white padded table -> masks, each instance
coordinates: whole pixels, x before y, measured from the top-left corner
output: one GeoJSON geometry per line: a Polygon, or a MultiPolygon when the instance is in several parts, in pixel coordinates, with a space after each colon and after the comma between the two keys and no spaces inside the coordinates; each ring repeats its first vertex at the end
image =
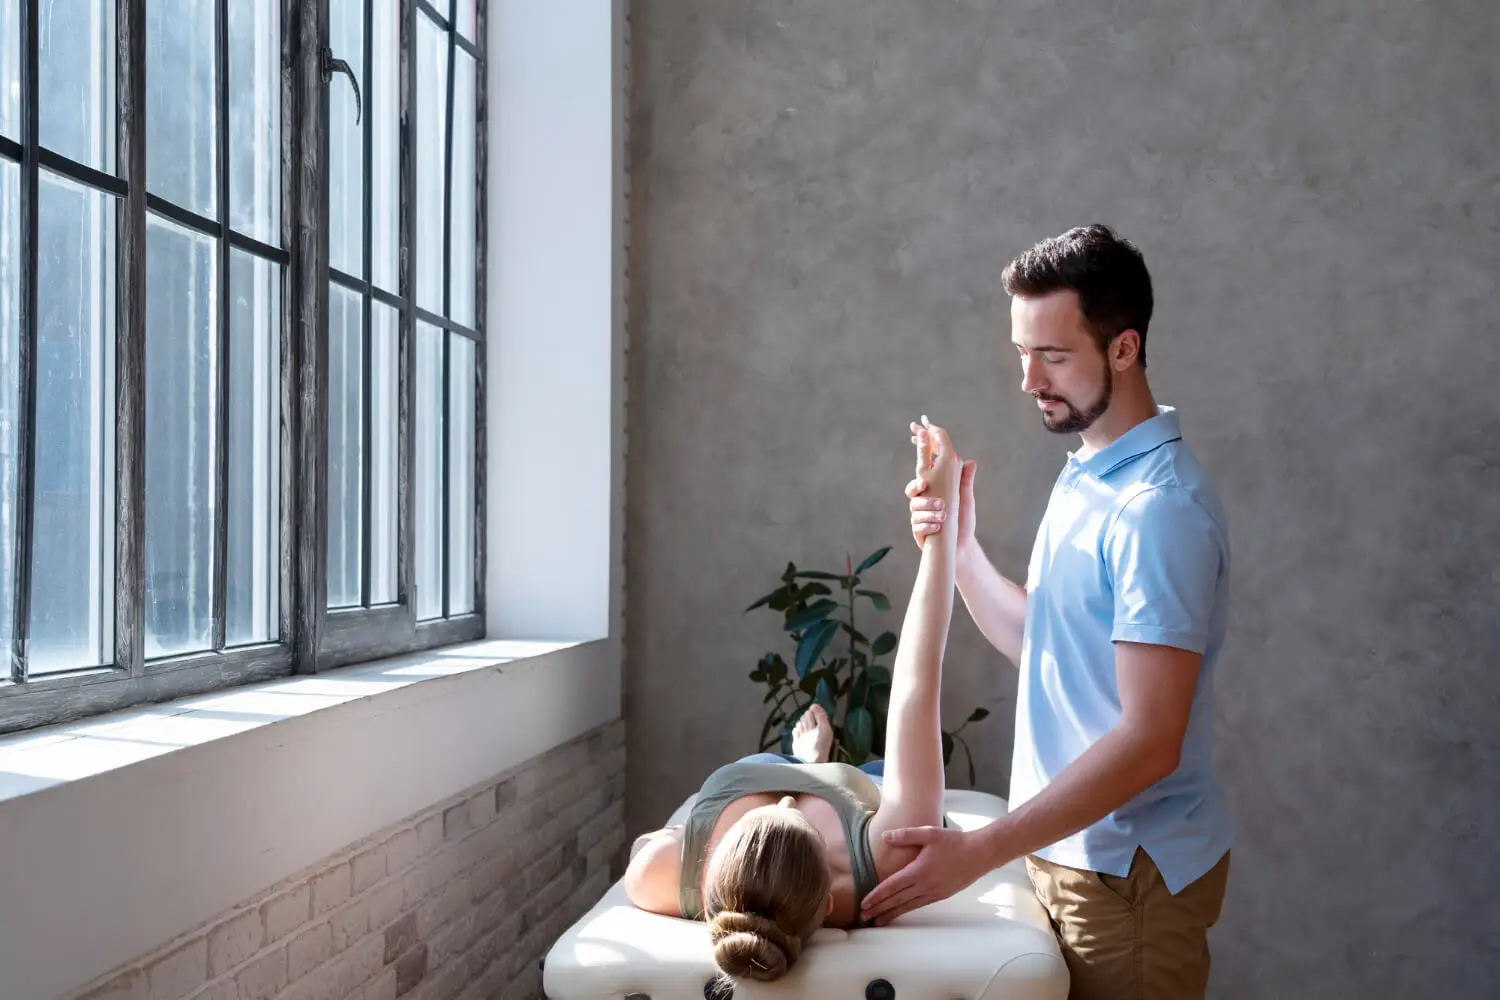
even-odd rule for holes
{"type": "MultiPolygon", "coordinates": [[[[776,983],[742,982],[735,990],[734,1000],[817,998],[824,1000],[1066,1000],[1069,977],[1045,912],[1033,893],[1021,860],[988,873],[955,897],[911,912],[886,927],[819,931],[788,975],[776,983]]],[[[705,923],[645,912],[630,904],[621,882],[616,882],[596,905],[565,932],[544,958],[543,989],[549,1000],[704,1000],[706,983],[717,980],[705,923]]],[[[1003,798],[967,790],[947,790],[944,807],[953,824],[965,830],[979,827],[1006,812],[1003,798]]],[[[667,825],[682,822],[693,802],[692,796],[673,814],[667,825]]]]}

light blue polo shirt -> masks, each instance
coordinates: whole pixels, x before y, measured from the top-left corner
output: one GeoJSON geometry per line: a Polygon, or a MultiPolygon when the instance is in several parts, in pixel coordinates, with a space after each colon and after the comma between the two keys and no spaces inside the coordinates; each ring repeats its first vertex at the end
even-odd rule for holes
{"type": "Polygon", "coordinates": [[[1021,659],[1010,795],[1012,809],[1033,797],[1121,719],[1114,641],[1169,645],[1204,654],[1178,770],[1092,826],[1037,853],[1048,862],[1120,876],[1127,876],[1138,845],[1154,860],[1173,894],[1212,869],[1233,843],[1234,827],[1212,765],[1212,698],[1214,669],[1226,632],[1230,552],[1226,516],[1204,471],[1181,438],[1176,410],[1161,406],[1158,413],[1086,459],[1072,454],[1057,480],[1035,541],[1027,576],[1028,604],[1021,659]]]}

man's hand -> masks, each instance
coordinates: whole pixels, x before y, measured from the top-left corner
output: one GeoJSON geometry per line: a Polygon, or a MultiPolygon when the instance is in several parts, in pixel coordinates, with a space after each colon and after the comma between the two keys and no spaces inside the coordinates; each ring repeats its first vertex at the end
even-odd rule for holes
{"type": "Polygon", "coordinates": [[[920,847],[920,853],[910,864],[878,885],[863,901],[861,918],[882,926],[912,910],[948,898],[971,884],[992,867],[986,857],[983,843],[971,833],[938,827],[912,827],[886,832],[885,841],[898,846],[920,847]]]}
{"type": "MultiPolygon", "coordinates": [[[[910,501],[911,523],[914,541],[921,547],[926,536],[936,534],[947,522],[950,512],[940,498],[925,496],[928,484],[923,476],[919,475],[907,484],[905,492],[910,501]]],[[[972,460],[963,461],[960,457],[962,463],[957,520],[957,548],[961,551],[974,540],[975,526],[973,487],[976,463],[972,460]]],[[[915,439],[924,428],[915,422],[910,425],[915,439]]]]}

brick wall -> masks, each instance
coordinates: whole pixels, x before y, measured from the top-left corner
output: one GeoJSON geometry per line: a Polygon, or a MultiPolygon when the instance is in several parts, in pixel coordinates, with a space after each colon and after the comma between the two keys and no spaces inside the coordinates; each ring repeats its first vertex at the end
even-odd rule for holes
{"type": "Polygon", "coordinates": [[[538,960],[563,931],[601,897],[625,864],[623,722],[616,721],[376,834],[227,912],[74,994],[70,1000],[452,1000],[525,1000],[542,996],[538,960]]]}

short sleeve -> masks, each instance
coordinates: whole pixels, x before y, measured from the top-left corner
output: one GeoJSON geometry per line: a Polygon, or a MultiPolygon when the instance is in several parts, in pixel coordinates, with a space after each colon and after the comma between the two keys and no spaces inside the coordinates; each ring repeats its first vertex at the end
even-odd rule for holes
{"type": "Polygon", "coordinates": [[[1225,546],[1221,530],[1201,504],[1179,487],[1155,487],[1127,501],[1105,538],[1105,554],[1114,593],[1112,640],[1171,646],[1202,654],[1206,648],[1223,566],[1225,546]]]}

